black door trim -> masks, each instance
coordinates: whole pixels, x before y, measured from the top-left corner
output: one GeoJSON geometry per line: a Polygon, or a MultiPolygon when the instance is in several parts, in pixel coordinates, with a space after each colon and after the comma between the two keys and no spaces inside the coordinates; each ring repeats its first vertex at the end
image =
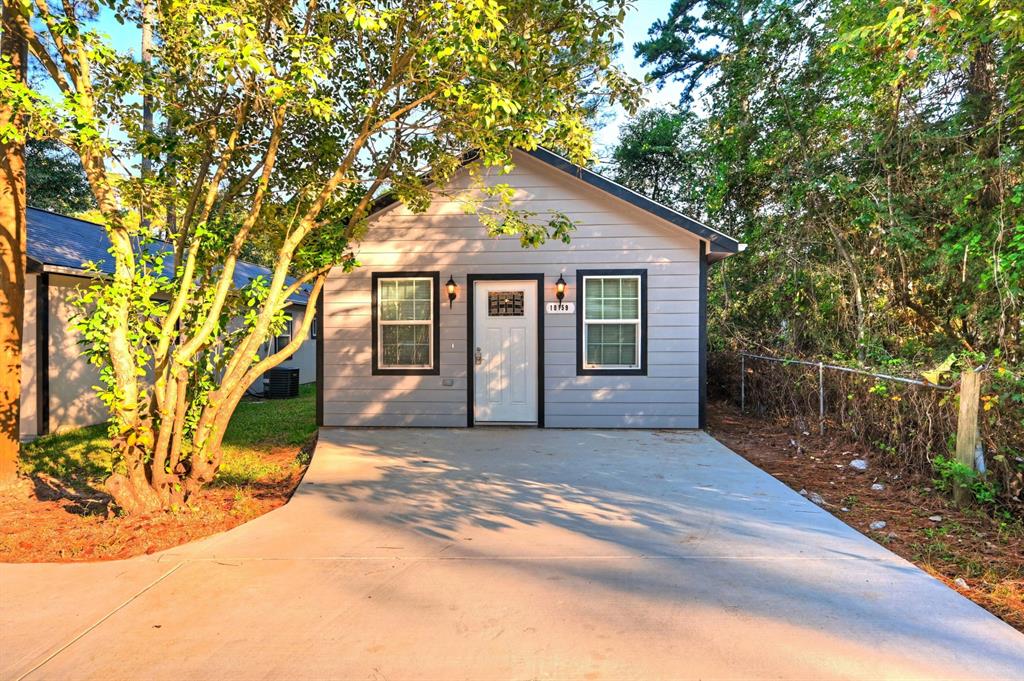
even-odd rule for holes
{"type": "Polygon", "coordinates": [[[537,427],[545,428],[544,389],[544,309],[545,302],[544,289],[544,274],[468,274],[467,280],[467,427],[474,427],[475,392],[474,377],[475,321],[474,298],[475,283],[479,281],[534,281],[537,285],[537,379],[537,427]]]}

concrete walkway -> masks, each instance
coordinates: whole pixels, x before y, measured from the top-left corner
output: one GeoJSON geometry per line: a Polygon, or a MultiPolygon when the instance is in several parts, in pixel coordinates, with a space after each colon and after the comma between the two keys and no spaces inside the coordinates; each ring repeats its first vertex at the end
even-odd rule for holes
{"type": "Polygon", "coordinates": [[[356,679],[1011,678],[1024,676],[1024,637],[929,576],[841,523],[700,432],[470,430],[325,430],[307,477],[289,505],[240,528],[163,554],[110,564],[0,566],[0,676],[4,679],[356,679]]]}

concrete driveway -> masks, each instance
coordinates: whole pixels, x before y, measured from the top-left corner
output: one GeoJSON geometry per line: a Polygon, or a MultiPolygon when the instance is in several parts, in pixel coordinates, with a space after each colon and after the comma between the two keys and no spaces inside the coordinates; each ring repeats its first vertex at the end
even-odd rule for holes
{"type": "Polygon", "coordinates": [[[305,480],[289,505],[235,530],[156,556],[97,565],[0,565],[0,676],[6,679],[357,679],[1008,678],[1024,676],[1024,637],[918,569],[865,538],[700,432],[477,430],[326,430],[305,480]]]}

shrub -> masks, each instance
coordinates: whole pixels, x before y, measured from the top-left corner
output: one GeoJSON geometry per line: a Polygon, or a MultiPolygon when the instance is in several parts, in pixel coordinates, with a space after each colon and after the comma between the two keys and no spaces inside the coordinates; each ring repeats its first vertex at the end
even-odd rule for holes
{"type": "MultiPolygon", "coordinates": [[[[944,391],[828,369],[823,374],[828,427],[841,429],[863,444],[879,452],[891,467],[930,476],[934,469],[948,478],[960,474],[948,463],[956,435],[959,400],[957,390],[944,391]]],[[[1019,517],[1024,517],[1024,367],[1013,368],[995,359],[987,369],[983,380],[979,426],[988,474],[976,492],[986,504],[989,496],[1019,517]]],[[[815,367],[747,359],[746,366],[746,410],[760,416],[789,420],[801,433],[818,429],[818,373],[815,367]]],[[[739,404],[741,359],[737,353],[723,352],[709,354],[709,394],[739,404]]],[[[893,374],[893,367],[886,366],[875,371],[893,374]]]]}

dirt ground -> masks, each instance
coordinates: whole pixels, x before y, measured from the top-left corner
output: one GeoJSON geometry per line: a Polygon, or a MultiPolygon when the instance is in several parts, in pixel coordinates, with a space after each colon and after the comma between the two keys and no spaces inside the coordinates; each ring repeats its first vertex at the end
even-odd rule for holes
{"type": "Polygon", "coordinates": [[[182,510],[134,516],[117,516],[108,509],[109,498],[99,494],[81,494],[59,480],[45,476],[22,477],[17,485],[0,491],[0,527],[5,528],[0,540],[0,562],[70,562],[120,559],[170,548],[230,529],[283,505],[290,497],[306,470],[308,459],[296,459],[296,447],[280,447],[259,455],[274,474],[243,484],[215,484],[207,487],[182,510]]]}
{"type": "Polygon", "coordinates": [[[1024,633],[1024,523],[994,518],[981,508],[957,509],[945,495],[935,490],[930,477],[906,474],[886,465],[885,457],[843,439],[842,433],[798,433],[791,425],[743,415],[732,404],[718,403],[709,408],[709,432],[724,444],[792,488],[810,496],[815,493],[824,499],[823,507],[844,522],[917,565],[1024,633]],[[870,467],[859,473],[848,465],[855,459],[865,459],[870,467]],[[869,528],[877,520],[887,524],[878,531],[869,528]],[[883,490],[872,490],[872,484],[883,484],[883,490]]]}

